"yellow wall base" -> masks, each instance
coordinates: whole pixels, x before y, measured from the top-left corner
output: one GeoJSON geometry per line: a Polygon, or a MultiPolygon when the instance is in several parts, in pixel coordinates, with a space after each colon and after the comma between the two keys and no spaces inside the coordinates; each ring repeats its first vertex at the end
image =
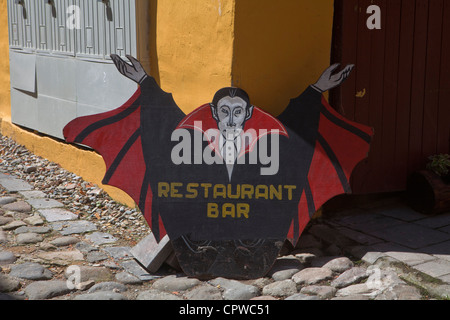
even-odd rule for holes
{"type": "Polygon", "coordinates": [[[122,191],[114,187],[103,185],[101,182],[105,173],[106,167],[102,157],[94,151],[87,151],[68,144],[62,143],[49,137],[41,136],[20,128],[8,121],[1,121],[1,134],[5,136],[9,137],[19,144],[24,146],[31,152],[36,155],[58,164],[63,168],[81,177],[85,180],[96,184],[103,189],[116,201],[130,207],[135,207],[135,203],[132,198],[122,191]]]}

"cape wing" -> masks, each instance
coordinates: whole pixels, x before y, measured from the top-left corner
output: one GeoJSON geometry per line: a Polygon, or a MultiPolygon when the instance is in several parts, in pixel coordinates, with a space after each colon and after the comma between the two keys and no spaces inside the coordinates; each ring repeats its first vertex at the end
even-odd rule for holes
{"type": "Polygon", "coordinates": [[[173,131],[169,122],[161,122],[162,117],[160,113],[166,112],[166,120],[173,113],[176,120],[183,114],[172,99],[170,94],[163,92],[157,85],[153,78],[149,77],[126,103],[115,110],[95,115],[82,117],[75,119],[64,128],[63,132],[66,142],[80,144],[90,147],[96,151],[103,157],[106,167],[106,172],[102,184],[113,186],[127,193],[138,205],[158,241],[164,237],[166,233],[158,212],[154,212],[155,205],[151,185],[153,168],[148,168],[151,164],[151,155],[159,150],[158,145],[153,145],[148,141],[157,143],[165,139],[152,139],[156,136],[163,136],[162,130],[169,134],[173,131]],[[152,123],[142,124],[143,121],[152,123]]]}
{"type": "Polygon", "coordinates": [[[140,87],[136,92],[124,105],[117,109],[112,111],[90,116],[80,117],[70,122],[63,130],[64,136],[67,142],[80,144],[90,147],[99,153],[105,161],[106,168],[106,172],[102,183],[116,187],[124,191],[137,203],[139,203],[142,183],[144,179],[145,163],[143,156],[140,132],[140,111],[141,107],[139,98],[141,94],[140,87]]]}
{"type": "MultiPolygon", "coordinates": [[[[297,109],[306,107],[315,112],[306,111],[303,126],[311,126],[309,130],[302,130],[298,124],[292,125],[297,127],[295,131],[301,136],[305,133],[305,139],[311,147],[312,152],[303,191],[298,206],[298,216],[294,216],[288,236],[289,240],[295,244],[299,239],[302,232],[314,214],[329,200],[338,195],[351,193],[350,179],[353,171],[359,162],[367,158],[374,133],[372,128],[346,119],[332,108],[323,96],[309,88],[298,100],[291,100],[290,109],[297,109]]],[[[292,113],[286,113],[296,120],[298,116],[292,117],[292,113]]]]}
{"type": "Polygon", "coordinates": [[[317,211],[325,202],[338,195],[351,193],[350,179],[353,171],[360,162],[368,157],[370,146],[374,133],[372,128],[351,121],[343,117],[332,108],[324,98],[322,98],[322,110],[320,118],[318,136],[314,155],[309,172],[308,177],[312,195],[313,203],[312,210],[317,211]]]}

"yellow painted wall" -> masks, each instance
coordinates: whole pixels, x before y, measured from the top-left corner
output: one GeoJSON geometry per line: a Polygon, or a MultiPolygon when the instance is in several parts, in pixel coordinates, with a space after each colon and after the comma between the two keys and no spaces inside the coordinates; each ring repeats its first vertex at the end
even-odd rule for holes
{"type": "Polygon", "coordinates": [[[0,0],[0,118],[4,121],[10,121],[11,114],[10,109],[10,90],[9,61],[9,46],[7,20],[8,22],[6,0],[0,0]]]}
{"type": "MultiPolygon", "coordinates": [[[[329,64],[330,56],[333,11],[332,0],[284,0],[280,1],[266,0],[149,0],[151,5],[149,45],[151,74],[155,77],[165,91],[172,93],[179,106],[187,113],[202,105],[211,101],[215,92],[222,87],[233,85],[240,86],[249,92],[254,104],[276,114],[285,108],[289,99],[301,93],[308,84],[312,83],[329,64]]],[[[101,185],[105,170],[103,159],[95,152],[82,150],[47,137],[42,137],[11,124],[7,19],[6,0],[0,0],[0,101],[1,133],[10,137],[37,155],[57,163],[86,180],[100,185],[116,200],[133,207],[135,203],[123,192],[115,188],[101,185]]]]}
{"type": "Polygon", "coordinates": [[[334,0],[283,0],[279,1],[267,0],[236,0],[234,64],[233,63],[233,84],[247,91],[253,104],[260,107],[276,116],[287,107],[290,99],[296,97],[303,92],[308,85],[315,83],[324,70],[330,65],[330,57],[334,9],[334,0]]]}
{"type": "Polygon", "coordinates": [[[184,112],[188,113],[206,103],[210,102],[217,90],[223,87],[230,86],[231,80],[234,27],[234,0],[158,0],[157,5],[157,33],[156,45],[160,82],[161,87],[167,92],[172,93],[176,102],[184,112]]]}
{"type": "Polygon", "coordinates": [[[25,146],[34,154],[59,164],[62,167],[82,177],[84,180],[92,182],[100,186],[113,198],[120,203],[125,204],[131,207],[135,206],[134,200],[122,191],[116,188],[102,185],[101,182],[104,176],[106,169],[103,159],[96,152],[83,150],[67,144],[59,142],[54,139],[37,135],[29,131],[21,129],[10,122],[3,121],[2,126],[2,134],[11,138],[18,143],[25,146]]]}

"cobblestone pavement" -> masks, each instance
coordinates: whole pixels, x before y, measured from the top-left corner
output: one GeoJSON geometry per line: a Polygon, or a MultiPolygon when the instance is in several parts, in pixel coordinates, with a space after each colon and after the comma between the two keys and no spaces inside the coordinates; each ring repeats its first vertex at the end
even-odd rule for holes
{"type": "Polygon", "coordinates": [[[165,265],[157,274],[149,274],[133,259],[130,250],[138,241],[150,233],[135,209],[124,208],[103,194],[100,189],[63,170],[56,165],[33,155],[4,137],[3,148],[0,152],[0,299],[39,300],[278,300],[419,300],[450,298],[450,213],[432,217],[414,212],[395,197],[355,206],[350,210],[328,213],[310,223],[296,248],[286,246],[270,273],[264,278],[248,281],[219,278],[203,281],[189,278],[165,265]],[[85,188],[73,193],[68,192],[81,186],[85,188]],[[48,177],[53,183],[41,183],[48,177]]]}

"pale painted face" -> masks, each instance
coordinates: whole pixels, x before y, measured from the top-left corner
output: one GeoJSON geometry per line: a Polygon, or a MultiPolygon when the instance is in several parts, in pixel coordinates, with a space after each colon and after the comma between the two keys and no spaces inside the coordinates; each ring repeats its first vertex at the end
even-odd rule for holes
{"type": "Polygon", "coordinates": [[[217,109],[216,119],[218,123],[218,127],[223,136],[229,139],[233,139],[240,135],[244,128],[245,122],[248,118],[246,107],[247,104],[242,98],[238,97],[230,98],[232,97],[224,97],[218,102],[217,109]]]}

